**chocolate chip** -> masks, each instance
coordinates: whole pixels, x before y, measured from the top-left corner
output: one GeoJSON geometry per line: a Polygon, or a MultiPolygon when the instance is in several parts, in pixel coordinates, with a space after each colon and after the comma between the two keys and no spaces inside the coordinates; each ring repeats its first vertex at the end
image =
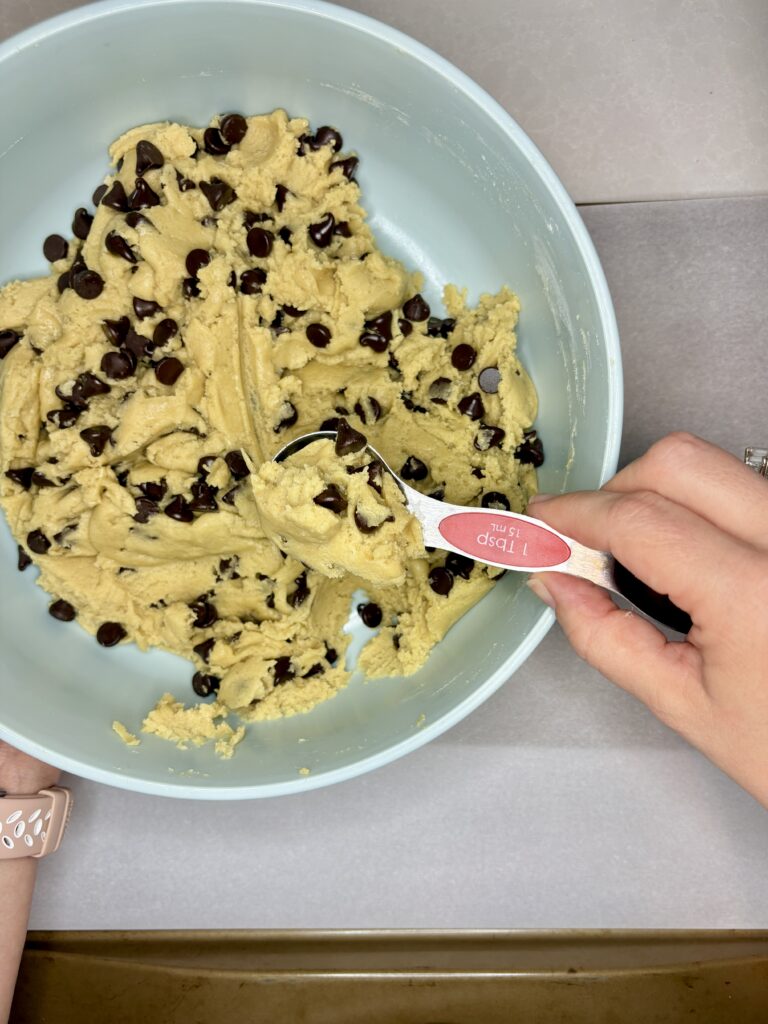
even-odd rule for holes
{"type": "Polygon", "coordinates": [[[46,417],[49,422],[56,425],[60,429],[67,429],[73,426],[81,414],[83,410],[70,406],[65,406],[64,408],[50,411],[46,417]]]}
{"type": "Polygon", "coordinates": [[[200,189],[206,197],[212,209],[217,213],[236,200],[236,194],[233,188],[218,177],[214,177],[208,182],[200,182],[200,189]]]}
{"type": "Polygon", "coordinates": [[[430,318],[428,322],[427,333],[429,337],[441,337],[446,339],[453,330],[455,326],[456,321],[451,318],[442,319],[438,318],[430,318]]]}
{"type": "Polygon", "coordinates": [[[48,611],[51,616],[56,619],[63,622],[69,622],[74,620],[76,616],[76,610],[70,603],[62,599],[58,599],[49,605],[48,611]]]}
{"type": "Polygon", "coordinates": [[[306,311],[292,305],[288,304],[283,304],[282,309],[285,313],[294,318],[300,317],[304,315],[306,311]]]}
{"type": "Polygon", "coordinates": [[[328,213],[318,222],[310,225],[308,229],[308,233],[311,240],[318,248],[325,248],[329,246],[333,238],[333,233],[335,225],[335,219],[332,213],[328,213]]]}
{"type": "Polygon", "coordinates": [[[381,407],[378,401],[372,397],[368,397],[355,403],[354,410],[364,424],[377,422],[381,415],[381,407]]]}
{"type": "Polygon", "coordinates": [[[329,167],[329,173],[336,168],[340,168],[344,176],[349,180],[354,180],[355,172],[359,164],[359,159],[353,155],[344,159],[332,162],[329,167]]]}
{"type": "Polygon", "coordinates": [[[266,281],[266,274],[260,267],[242,272],[240,280],[240,292],[247,295],[261,294],[262,286],[266,281]]]}
{"type": "MultiPolygon", "coordinates": [[[[112,185],[103,195],[100,204],[121,212],[127,212],[128,208],[128,200],[123,185],[118,179],[112,185]]],[[[94,193],[94,202],[96,195],[94,193]]],[[[106,188],[106,186],[101,187],[106,188]]]]}
{"type": "Polygon", "coordinates": [[[292,236],[292,232],[287,226],[283,226],[277,233],[280,238],[286,245],[291,246],[292,244],[291,240],[292,236]]]}
{"type": "Polygon", "coordinates": [[[163,347],[169,340],[177,335],[178,331],[178,324],[173,318],[166,318],[159,322],[154,329],[152,339],[153,345],[158,348],[163,347]]]}
{"type": "Polygon", "coordinates": [[[220,123],[219,130],[224,140],[232,147],[242,141],[247,131],[248,126],[245,118],[241,114],[232,113],[224,116],[220,123]]]}
{"type": "Polygon", "coordinates": [[[194,615],[192,625],[197,628],[207,628],[213,625],[218,619],[218,614],[215,606],[203,598],[201,598],[191,603],[188,606],[194,615]]]}
{"type": "Polygon", "coordinates": [[[428,391],[429,400],[434,404],[445,405],[451,391],[452,383],[449,378],[443,377],[437,377],[430,385],[428,391]]]}
{"type": "Polygon", "coordinates": [[[365,322],[365,329],[376,332],[388,341],[392,340],[392,311],[387,311],[372,319],[365,322]]]}
{"type": "Polygon", "coordinates": [[[453,588],[454,580],[452,573],[447,569],[439,567],[434,567],[428,574],[429,585],[436,594],[443,596],[447,596],[453,588]]]}
{"type": "Polygon", "coordinates": [[[323,420],[318,429],[320,431],[331,431],[336,432],[339,424],[339,417],[331,417],[323,420]]]}
{"type": "Polygon", "coordinates": [[[200,480],[193,482],[191,488],[192,498],[190,502],[190,507],[195,513],[218,512],[218,506],[216,502],[216,495],[219,489],[200,480]]]}
{"type": "Polygon", "coordinates": [[[178,188],[180,192],[186,192],[197,188],[197,184],[192,180],[182,175],[180,171],[176,170],[176,177],[178,188]]]}
{"type": "Polygon", "coordinates": [[[97,457],[101,456],[108,441],[111,440],[112,428],[103,425],[84,428],[80,433],[80,437],[85,441],[89,448],[92,456],[97,457]]]}
{"type": "Polygon", "coordinates": [[[117,347],[121,346],[125,340],[131,323],[126,315],[117,320],[105,319],[101,325],[108,341],[117,347]]]}
{"type": "Polygon", "coordinates": [[[206,152],[215,156],[223,156],[230,152],[231,146],[225,139],[219,129],[214,127],[208,127],[204,132],[203,145],[206,152]]]}
{"type": "Polygon", "coordinates": [[[250,229],[247,235],[246,241],[248,249],[251,255],[258,258],[266,258],[272,252],[274,238],[274,234],[268,230],[257,226],[250,229]]]}
{"type": "Polygon", "coordinates": [[[32,559],[21,545],[17,545],[17,567],[18,571],[24,571],[28,566],[32,564],[32,559]]]}
{"type": "Polygon", "coordinates": [[[480,387],[485,393],[493,394],[498,393],[501,376],[500,372],[496,366],[489,366],[480,371],[478,378],[478,383],[480,387]]]}
{"type": "Polygon", "coordinates": [[[107,184],[100,184],[94,191],[92,195],[92,201],[95,207],[100,204],[107,192],[108,188],[107,184]]]}
{"type": "Polygon", "coordinates": [[[269,221],[274,219],[271,214],[264,212],[245,211],[243,219],[245,227],[249,229],[255,225],[269,221]]]}
{"type": "Polygon", "coordinates": [[[515,451],[515,456],[522,464],[529,464],[537,468],[543,464],[544,460],[544,452],[543,445],[535,430],[524,432],[524,438],[521,444],[515,451]]]}
{"type": "Polygon", "coordinates": [[[211,637],[193,646],[193,651],[207,664],[209,660],[210,654],[216,642],[215,638],[211,637]]]}
{"type": "Polygon", "coordinates": [[[275,199],[274,201],[278,211],[282,213],[288,193],[287,187],[281,184],[276,185],[275,199]]]}
{"type": "Polygon", "coordinates": [[[153,348],[153,344],[151,340],[145,336],[139,334],[130,326],[123,344],[123,348],[127,351],[129,355],[133,355],[137,360],[145,357],[148,351],[153,348]]]}
{"type": "Polygon", "coordinates": [[[96,639],[101,646],[110,647],[117,645],[127,634],[125,629],[120,623],[114,622],[105,622],[100,625],[96,634],[96,639]]]}
{"type": "Polygon", "coordinates": [[[188,277],[183,280],[182,285],[182,290],[184,297],[189,298],[201,296],[198,279],[194,277],[188,277]]]}
{"type": "Polygon", "coordinates": [[[412,332],[413,328],[411,323],[407,320],[403,318],[398,318],[398,324],[401,334],[405,337],[409,336],[412,332]]]}
{"type": "Polygon", "coordinates": [[[351,238],[353,233],[347,221],[342,221],[337,223],[334,229],[334,234],[346,238],[351,238]]]}
{"type": "Polygon", "coordinates": [[[39,470],[35,469],[32,475],[32,484],[41,487],[54,487],[58,485],[50,480],[39,470]]]}
{"type": "Polygon", "coordinates": [[[405,302],[403,309],[403,315],[407,320],[419,322],[427,320],[430,315],[430,308],[420,293],[418,293],[405,302]]]}
{"type": "Polygon", "coordinates": [[[141,140],[137,143],[136,150],[136,162],[135,171],[136,175],[141,176],[145,174],[148,170],[162,168],[164,164],[164,158],[161,152],[154,144],[147,140],[141,140]]]}
{"type": "Polygon", "coordinates": [[[335,452],[337,456],[341,457],[361,451],[367,445],[367,438],[363,434],[352,428],[344,418],[340,418],[337,427],[337,434],[335,442],[335,452]]]}
{"type": "Polygon", "coordinates": [[[14,330],[8,329],[0,330],[0,359],[4,359],[15,346],[22,339],[22,334],[14,330]]]}
{"type": "Polygon", "coordinates": [[[361,533],[368,535],[377,531],[386,523],[394,521],[394,516],[389,516],[378,523],[372,524],[368,522],[360,510],[356,508],[353,518],[356,526],[361,533]]]}
{"type": "Polygon", "coordinates": [[[325,667],[319,663],[315,663],[307,672],[303,673],[302,678],[304,679],[313,677],[323,673],[325,671],[325,667]]]}
{"type": "Polygon", "coordinates": [[[85,269],[74,275],[70,272],[71,285],[78,296],[85,300],[92,300],[98,297],[102,293],[104,285],[104,281],[98,272],[89,269],[85,269]]]}
{"type": "Polygon", "coordinates": [[[483,424],[474,440],[474,445],[477,450],[485,451],[493,447],[500,447],[505,435],[505,431],[501,428],[483,424]]]}
{"type": "Polygon", "coordinates": [[[13,482],[20,486],[25,490],[29,490],[31,486],[34,467],[29,467],[17,468],[6,471],[5,475],[13,482]]]}
{"type": "Polygon", "coordinates": [[[155,301],[137,297],[133,297],[133,307],[138,319],[145,319],[153,316],[162,311],[162,307],[155,301]]]}
{"type": "Polygon", "coordinates": [[[461,414],[467,416],[474,421],[482,418],[485,412],[484,406],[481,397],[477,391],[461,399],[458,404],[458,409],[461,414]]]}
{"type": "Polygon", "coordinates": [[[150,518],[159,512],[159,508],[157,502],[141,495],[135,498],[135,505],[137,510],[133,517],[136,522],[144,524],[148,522],[150,518]]]}
{"type": "Polygon", "coordinates": [[[200,458],[197,465],[197,474],[206,478],[213,464],[216,460],[217,456],[213,455],[207,455],[200,458]]]}
{"type": "Polygon", "coordinates": [[[129,470],[128,468],[121,470],[113,467],[114,472],[118,483],[121,487],[126,487],[129,474],[129,470]]]}
{"type": "Polygon", "coordinates": [[[299,607],[306,599],[310,594],[310,590],[307,584],[307,573],[304,572],[294,580],[296,588],[292,593],[287,595],[287,602],[294,608],[299,607]]]}
{"type": "Polygon", "coordinates": [[[44,533],[39,528],[28,533],[26,540],[28,548],[33,552],[41,555],[47,553],[51,545],[50,541],[44,533]]]}
{"type": "Polygon", "coordinates": [[[367,467],[367,484],[380,495],[383,495],[383,489],[384,469],[382,463],[377,460],[370,463],[367,467]]]}
{"type": "Polygon", "coordinates": [[[114,231],[110,231],[105,238],[105,246],[108,252],[113,255],[122,258],[133,265],[137,262],[137,257],[133,250],[125,238],[121,236],[114,231]]]}
{"type": "Polygon", "coordinates": [[[321,323],[312,323],[307,326],[305,332],[306,336],[312,345],[319,348],[325,348],[330,342],[332,336],[329,328],[321,323]]]}
{"type": "Polygon", "coordinates": [[[67,396],[63,394],[60,385],[55,388],[57,396],[65,402],[80,408],[85,408],[89,399],[108,393],[112,390],[109,385],[96,375],[86,370],[78,376],[72,388],[71,394],[67,396]]]}
{"type": "Polygon", "coordinates": [[[451,356],[451,363],[457,370],[464,371],[470,369],[475,362],[477,355],[476,350],[470,345],[463,343],[456,346],[453,350],[451,356]]]}
{"type": "Polygon", "coordinates": [[[71,274],[69,270],[60,275],[57,281],[58,292],[61,294],[67,289],[71,287],[71,274]]]}
{"type": "Polygon", "coordinates": [[[155,376],[160,383],[166,386],[172,386],[178,379],[184,370],[184,366],[181,361],[174,357],[165,357],[159,361],[155,367],[155,376]]]}
{"type": "Polygon", "coordinates": [[[115,352],[109,352],[104,355],[101,361],[100,366],[101,370],[111,379],[119,380],[124,379],[132,375],[136,369],[137,361],[135,356],[131,351],[122,350],[115,352]]]}
{"type": "Polygon", "coordinates": [[[239,489],[237,485],[223,495],[221,501],[230,506],[235,506],[235,497],[239,489]]]}
{"type": "Polygon", "coordinates": [[[176,495],[165,507],[163,510],[168,517],[176,521],[188,523],[194,521],[194,514],[187,501],[180,495],[176,495]]]}
{"type": "Polygon", "coordinates": [[[201,248],[197,248],[190,251],[186,257],[185,264],[188,275],[192,277],[197,277],[202,268],[209,265],[211,261],[210,253],[206,250],[201,248]]]}
{"type": "Polygon", "coordinates": [[[383,336],[376,332],[366,330],[359,335],[359,344],[364,347],[368,347],[377,353],[382,353],[388,348],[388,342],[383,336]]]}
{"type": "Polygon", "coordinates": [[[329,510],[336,514],[342,514],[346,511],[347,505],[347,501],[337,486],[333,484],[331,484],[313,498],[314,504],[329,510]]]}
{"type": "Polygon", "coordinates": [[[196,695],[202,698],[205,698],[213,694],[217,693],[220,687],[221,678],[199,672],[195,672],[192,678],[192,686],[196,695]]]}
{"type": "Polygon", "coordinates": [[[335,152],[339,152],[343,144],[343,139],[340,133],[335,129],[329,126],[325,125],[318,128],[314,136],[314,144],[312,148],[317,149],[324,145],[331,145],[335,152]]]}
{"type": "Polygon", "coordinates": [[[144,178],[138,177],[135,182],[135,186],[134,190],[128,198],[127,203],[130,210],[139,210],[154,207],[160,205],[160,197],[147,183],[144,178]]]}
{"type": "Polygon", "coordinates": [[[286,428],[293,426],[298,421],[298,413],[294,405],[290,402],[284,402],[282,408],[283,410],[281,418],[274,430],[276,433],[286,428]]]}
{"type": "Polygon", "coordinates": [[[281,656],[275,660],[274,669],[274,686],[282,685],[294,678],[295,678],[295,672],[291,664],[291,660],[289,656],[281,656]]]}
{"type": "Polygon", "coordinates": [[[469,579],[475,564],[474,560],[462,554],[452,552],[447,555],[445,562],[445,568],[454,576],[458,576],[466,580],[469,579]]]}
{"type": "Polygon", "coordinates": [[[483,493],[481,501],[482,507],[492,509],[510,511],[510,502],[506,495],[500,492],[494,491],[483,493]]]}
{"type": "Polygon", "coordinates": [[[158,502],[162,500],[167,490],[167,482],[163,479],[159,481],[148,481],[138,484],[139,488],[145,496],[154,502],[158,502]]]}
{"type": "Polygon", "coordinates": [[[46,259],[52,263],[62,259],[66,258],[68,251],[68,244],[65,238],[58,234],[51,234],[45,240],[43,244],[43,252],[46,259]]]}
{"type": "Polygon", "coordinates": [[[369,628],[376,628],[381,624],[383,616],[382,610],[378,604],[372,602],[358,604],[357,609],[359,615],[364,624],[369,628]]]}
{"type": "Polygon", "coordinates": [[[404,463],[400,471],[400,475],[402,479],[407,480],[419,481],[425,479],[428,475],[428,468],[426,464],[415,456],[410,455],[404,463]]]}
{"type": "Polygon", "coordinates": [[[153,228],[152,222],[146,217],[140,213],[135,211],[133,211],[125,215],[125,221],[128,226],[136,230],[140,224],[145,224],[153,228]]]}
{"type": "Polygon", "coordinates": [[[232,450],[225,455],[224,459],[234,480],[240,480],[251,474],[241,450],[232,450]]]}

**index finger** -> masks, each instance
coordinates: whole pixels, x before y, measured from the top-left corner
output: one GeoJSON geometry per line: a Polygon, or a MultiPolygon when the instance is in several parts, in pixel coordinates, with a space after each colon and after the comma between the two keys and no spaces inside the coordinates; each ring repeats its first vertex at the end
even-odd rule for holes
{"type": "Polygon", "coordinates": [[[737,604],[741,593],[741,568],[746,572],[750,557],[749,548],[684,507],[652,491],[624,492],[578,492],[531,503],[527,514],[541,519],[559,531],[593,548],[609,551],[633,573],[659,593],[667,594],[675,604],[687,611],[698,625],[722,619],[723,608],[737,604]],[[722,566],[733,566],[737,570],[723,574],[722,566]]]}

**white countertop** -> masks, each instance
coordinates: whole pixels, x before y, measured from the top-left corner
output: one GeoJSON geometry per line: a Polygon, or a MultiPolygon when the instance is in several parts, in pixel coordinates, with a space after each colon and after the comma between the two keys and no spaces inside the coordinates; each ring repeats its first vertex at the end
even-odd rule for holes
{"type": "MultiPolygon", "coordinates": [[[[768,928],[768,813],[625,694],[580,663],[556,628],[522,669],[469,719],[415,754],[363,778],[294,798],[236,804],[193,803],[146,797],[70,779],[77,806],[67,840],[58,855],[42,865],[31,922],[33,928],[649,927],[768,928]]],[[[765,283],[768,255],[768,197],[749,197],[768,190],[768,73],[763,58],[768,8],[761,0],[702,0],[697,4],[596,0],[477,0],[471,5],[453,0],[359,0],[351,5],[398,25],[455,61],[500,99],[544,150],[577,200],[594,204],[582,211],[602,258],[617,309],[626,374],[625,461],[670,429],[689,428],[738,453],[747,444],[768,442],[765,283]]],[[[0,37],[75,3],[67,0],[0,0],[0,37]]]]}

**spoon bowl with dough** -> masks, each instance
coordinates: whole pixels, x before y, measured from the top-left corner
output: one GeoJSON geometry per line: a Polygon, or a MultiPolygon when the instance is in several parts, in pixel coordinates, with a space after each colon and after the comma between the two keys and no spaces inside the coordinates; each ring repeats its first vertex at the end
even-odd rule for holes
{"type": "MultiPolygon", "coordinates": [[[[376,448],[355,431],[349,431],[360,439],[349,451],[364,450],[387,471],[402,491],[408,511],[419,521],[425,546],[447,550],[507,570],[535,573],[558,572],[586,579],[630,602],[633,606],[659,623],[679,633],[688,634],[692,624],[690,617],[667,597],[654,591],[631,573],[609,553],[590,548],[560,533],[543,522],[523,514],[498,509],[461,506],[431,498],[405,483],[376,448]]],[[[272,458],[279,463],[320,439],[338,440],[338,432],[325,430],[301,435],[284,445],[272,458]]]]}

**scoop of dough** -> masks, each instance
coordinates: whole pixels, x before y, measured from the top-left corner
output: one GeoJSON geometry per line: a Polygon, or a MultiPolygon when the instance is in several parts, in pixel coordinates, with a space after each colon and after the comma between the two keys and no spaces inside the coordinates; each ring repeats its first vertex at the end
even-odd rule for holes
{"type": "Polygon", "coordinates": [[[252,480],[255,499],[263,529],[279,548],[323,575],[336,579],[348,573],[376,586],[400,585],[404,582],[409,561],[426,556],[418,521],[407,511],[402,493],[390,475],[364,451],[342,457],[336,454],[333,440],[325,439],[309,445],[281,463],[266,462],[252,480]]]}

